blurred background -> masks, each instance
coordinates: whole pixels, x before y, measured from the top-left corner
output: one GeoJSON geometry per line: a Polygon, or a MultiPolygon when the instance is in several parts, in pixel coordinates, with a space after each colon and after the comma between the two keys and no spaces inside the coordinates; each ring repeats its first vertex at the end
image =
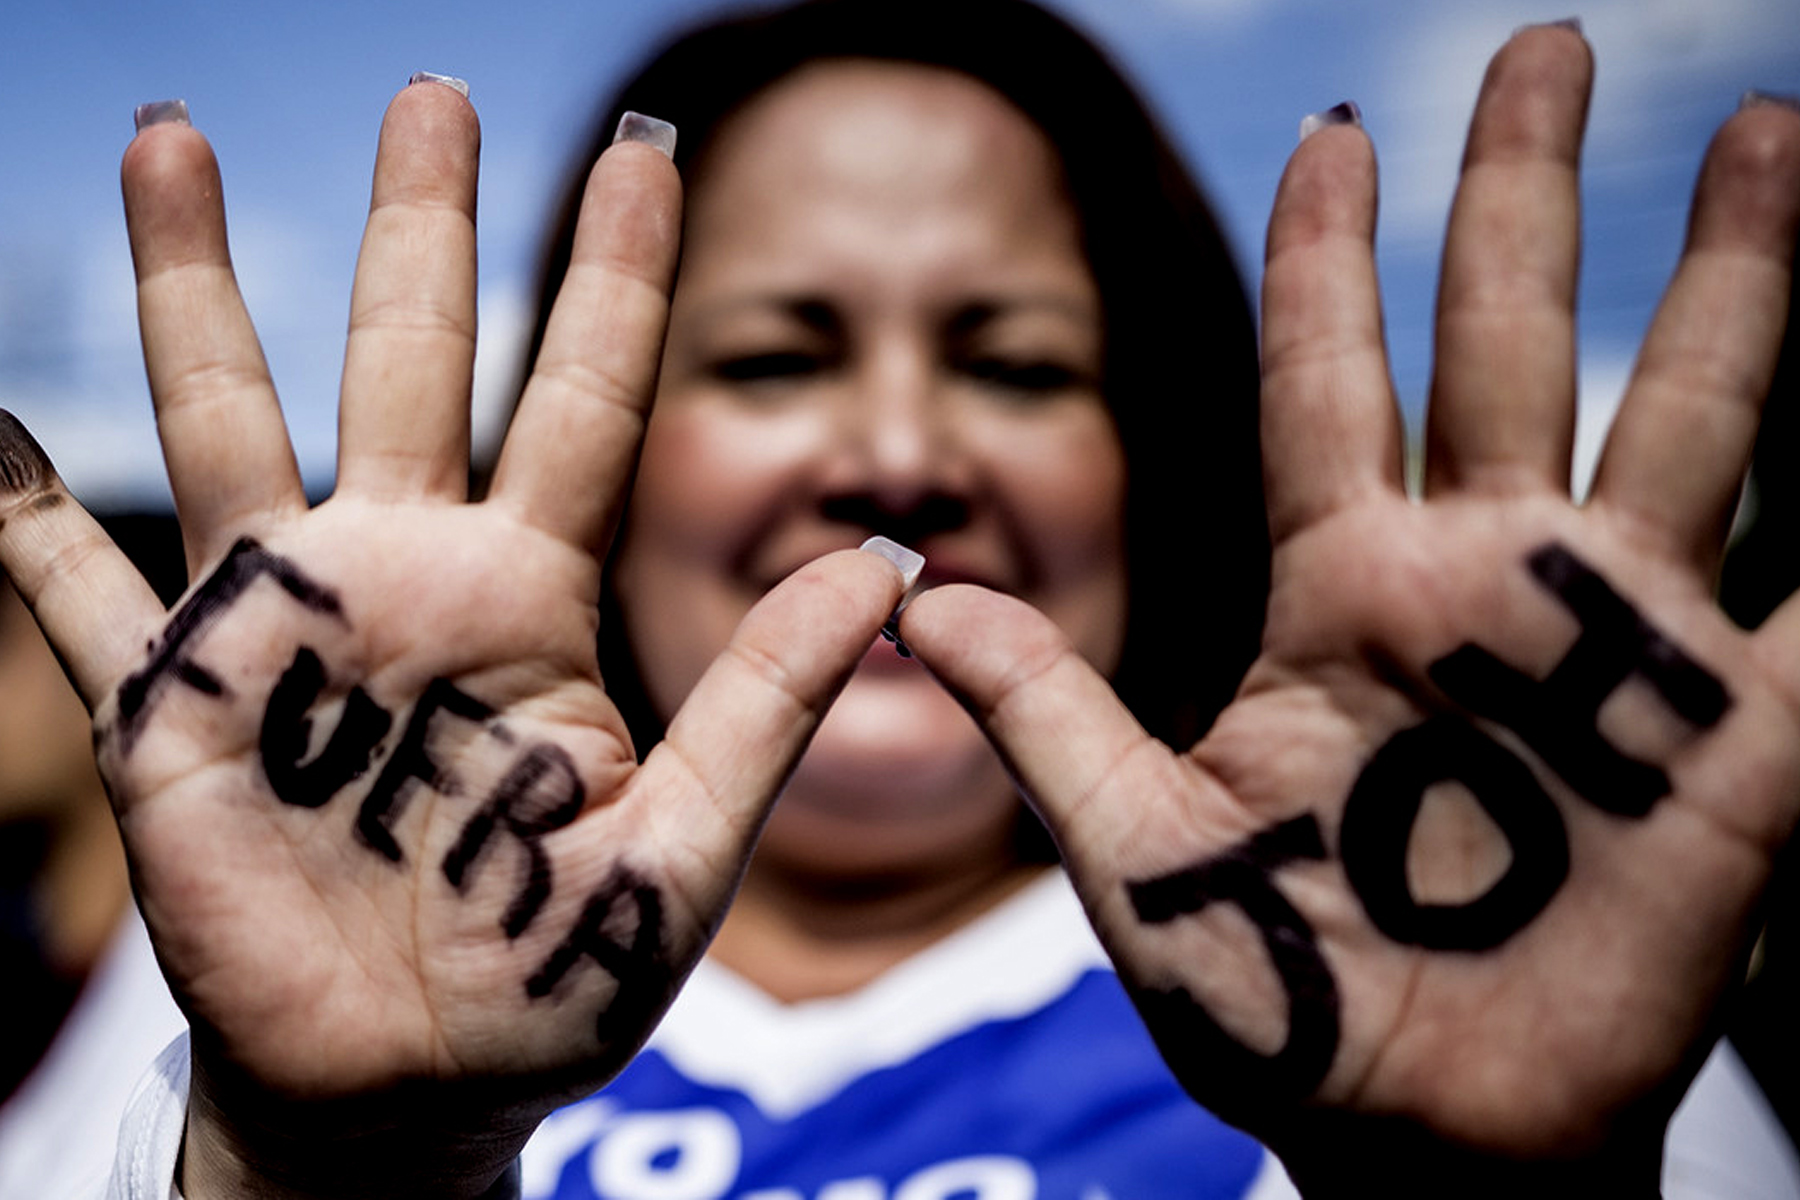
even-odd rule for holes
{"type": "MultiPolygon", "coordinates": [[[[166,495],[136,340],[133,291],[115,172],[138,102],[183,96],[221,156],[237,270],[287,408],[310,486],[329,488],[341,340],[380,112],[415,68],[465,76],[483,119],[481,351],[476,402],[490,433],[514,383],[539,235],[575,143],[604,87],[676,26],[721,6],[716,0],[602,0],[508,3],[322,0],[296,5],[174,0],[158,5],[14,0],[0,8],[0,399],[36,432],[79,496],[106,506],[159,504],[166,495]]],[[[1384,168],[1380,251],[1397,388],[1415,424],[1429,384],[1428,344],[1436,262],[1464,126],[1486,58],[1518,24],[1572,16],[1567,0],[1334,0],[1052,0],[1114,53],[1140,84],[1212,191],[1254,285],[1264,217],[1301,116],[1349,98],[1360,103],[1384,168]]],[[[1748,88],[1800,94],[1800,0],[1588,0],[1578,12],[1599,59],[1589,141],[1582,330],[1584,400],[1591,412],[1608,412],[1680,244],[1687,192],[1708,136],[1748,88]]],[[[1584,419],[1584,445],[1590,447],[1605,417],[1584,419]]]]}

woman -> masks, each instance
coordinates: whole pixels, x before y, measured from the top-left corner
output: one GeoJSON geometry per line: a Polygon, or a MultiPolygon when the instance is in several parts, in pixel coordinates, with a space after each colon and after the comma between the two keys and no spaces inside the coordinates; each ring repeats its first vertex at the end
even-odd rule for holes
{"type": "MultiPolygon", "coordinates": [[[[665,113],[682,132],[675,155],[688,189],[684,255],[649,435],[602,602],[602,668],[644,754],[754,601],[801,562],[882,535],[924,553],[926,585],[959,579],[1015,593],[1054,618],[1164,736],[1183,745],[1209,720],[1252,655],[1266,588],[1267,546],[1255,452],[1254,339],[1243,291],[1205,206],[1129,89],[1084,40],[1042,10],[1010,2],[955,6],[957,37],[945,38],[929,4],[898,31],[860,5],[828,1],[706,26],[657,56],[601,115],[551,255],[542,314],[562,285],[584,178],[625,111],[665,113]],[[1203,617],[1174,618],[1181,566],[1151,549],[1172,535],[1166,513],[1206,511],[1219,599],[1203,617]],[[1171,445],[1203,444],[1204,462],[1176,464],[1171,445]]],[[[1253,1144],[1198,1111],[1166,1075],[1087,931],[1037,825],[972,720],[918,665],[877,644],[840,696],[785,789],[709,957],[649,1055],[592,1103],[555,1117],[538,1144],[574,1151],[568,1195],[667,1189],[700,1196],[785,1187],[811,1195],[848,1180],[904,1190],[909,1179],[959,1179],[974,1192],[1245,1194],[1264,1160],[1253,1144]]]]}
{"type": "MultiPolygon", "coordinates": [[[[1018,595],[1057,621],[1151,730],[1181,747],[1209,722],[1252,653],[1266,594],[1266,534],[1255,462],[1253,336],[1235,272],[1205,205],[1129,90],[1083,39],[1040,9],[1003,2],[919,10],[902,30],[843,0],[818,1],[703,26],[660,53],[604,109],[566,200],[541,293],[539,333],[562,284],[586,173],[627,111],[664,113],[683,132],[675,156],[689,195],[683,261],[645,453],[602,600],[602,670],[643,754],[754,600],[799,561],[881,534],[925,553],[928,584],[959,577],[1018,595]],[[1178,535],[1170,513],[1205,512],[1213,586],[1198,607],[1177,610],[1185,564],[1156,550],[1178,535]],[[1205,460],[1177,462],[1173,446],[1198,446],[1205,460]]],[[[1121,997],[1082,975],[1100,961],[1050,916],[1063,895],[1030,840],[1040,834],[971,721],[930,678],[878,645],[833,707],[769,821],[726,922],[647,1054],[596,1099],[554,1116],[528,1161],[528,1195],[568,1173],[568,1196],[694,1185],[734,1162],[733,1192],[785,1185],[810,1196],[847,1177],[895,1186],[937,1161],[1012,1154],[986,1184],[1019,1177],[1047,1196],[1103,1185],[1110,1194],[1236,1194],[1251,1182],[1245,1153],[1169,1092],[1121,997]],[[898,1008],[943,1012],[904,1043],[870,1052],[898,1008]],[[1028,1015],[1017,978],[1032,963],[1044,994],[1028,1015]],[[1082,1034],[1052,1053],[1043,1044],[1078,1012],[1082,1034]],[[985,1081],[978,1100],[960,1100],[963,1076],[985,1081]]],[[[1736,1059],[1726,1055],[1675,1130],[1664,1187],[1672,1195],[1800,1189],[1781,1131],[1736,1059]],[[1742,1134],[1728,1145],[1715,1129],[1727,1112],[1742,1134]]]]}
{"type": "MultiPolygon", "coordinates": [[[[1592,63],[1570,29],[1523,30],[1497,57],[1477,109],[1448,258],[1429,504],[1404,497],[1370,261],[1373,162],[1358,130],[1329,126],[1302,142],[1275,205],[1265,286],[1264,438],[1274,577],[1261,654],[1233,704],[1187,756],[1148,740],[1063,632],[1021,600],[954,581],[916,598],[897,633],[973,713],[1050,823],[1091,916],[1182,1085],[1274,1146],[1306,1192],[1327,1195],[1375,1180],[1395,1190],[1654,1189],[1662,1127],[1741,952],[1753,905],[1794,816],[1800,740],[1782,682],[1800,672],[1800,609],[1746,636],[1713,613],[1706,584],[1753,422],[1713,420],[1708,454],[1687,435],[1703,417],[1751,410],[1774,360],[1796,220],[1800,118],[1762,104],[1728,122],[1701,177],[1693,240],[1588,508],[1567,504],[1567,282],[1573,266],[1573,159],[1592,63]],[[1464,783],[1477,806],[1420,808],[1440,781],[1464,783]],[[1431,869],[1409,880],[1405,860],[1415,823],[1431,869]]],[[[591,179],[566,281],[485,503],[462,504],[471,297],[474,121],[455,91],[420,85],[389,110],[352,316],[338,494],[309,513],[228,267],[216,178],[203,139],[176,124],[146,130],[124,165],[151,380],[194,564],[217,564],[150,646],[160,616],[15,425],[0,430],[8,500],[0,553],[90,701],[148,923],[193,1026],[193,1086],[172,1094],[186,1194],[476,1194],[490,1186],[546,1113],[618,1072],[709,938],[768,805],[827,706],[894,610],[907,581],[875,555],[835,553],[801,568],[749,611],[639,767],[592,664],[593,611],[673,276],[676,187],[668,163],[638,144],[604,154],[591,179]]],[[[1071,245],[1037,190],[1015,198],[1049,245],[1071,245]]],[[[1054,280],[1057,319],[1084,309],[1054,280]]]]}

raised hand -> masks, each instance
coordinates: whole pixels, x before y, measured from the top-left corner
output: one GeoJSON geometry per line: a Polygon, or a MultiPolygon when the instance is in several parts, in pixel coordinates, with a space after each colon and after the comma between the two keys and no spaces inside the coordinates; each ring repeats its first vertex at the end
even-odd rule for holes
{"type": "Polygon", "coordinates": [[[754,611],[641,769],[597,675],[594,641],[600,563],[622,500],[655,377],[679,223],[679,183],[667,158],[641,143],[616,146],[593,171],[571,272],[486,501],[467,504],[468,400],[474,343],[476,118],[457,90],[426,81],[400,93],[383,127],[369,221],[352,299],[336,495],[309,512],[268,374],[231,274],[217,170],[204,139],[182,121],[149,125],[128,150],[123,171],[148,371],[195,585],[170,617],[62,486],[35,443],[10,417],[0,423],[0,559],[52,638],[89,705],[142,906],[175,995],[192,1022],[194,1072],[182,1183],[187,1194],[461,1195],[483,1191],[547,1110],[602,1083],[639,1045],[718,922],[763,814],[825,705],[892,610],[904,584],[873,554],[836,554],[799,573],[754,611]]]}
{"type": "MultiPolygon", "coordinates": [[[[1423,503],[1405,494],[1400,425],[1387,378],[1373,260],[1375,163],[1360,129],[1328,127],[1303,141],[1284,177],[1270,227],[1264,301],[1264,442],[1276,559],[1263,654],[1214,730],[1185,756],[1150,740],[1053,630],[1008,599],[965,587],[928,592],[906,609],[901,632],[920,659],[966,699],[1051,823],[1092,916],[1170,1063],[1196,1098],[1271,1142],[1308,1193],[1328,1194],[1370,1180],[1403,1194],[1485,1194],[1582,1181],[1599,1194],[1654,1193],[1662,1126],[1704,1052],[1711,1011],[1741,965],[1757,900],[1800,809],[1800,603],[1791,602],[1755,634],[1737,630],[1714,607],[1711,587],[1785,321],[1800,199],[1800,112],[1752,104],[1725,125],[1703,165],[1686,252],[1646,343],[1589,500],[1571,503],[1578,150],[1592,67],[1579,34],[1550,26],[1521,32],[1498,54],[1481,92],[1447,242],[1423,503]]],[[[1193,637],[1206,637],[1206,595],[1194,595],[1193,637]]]]}

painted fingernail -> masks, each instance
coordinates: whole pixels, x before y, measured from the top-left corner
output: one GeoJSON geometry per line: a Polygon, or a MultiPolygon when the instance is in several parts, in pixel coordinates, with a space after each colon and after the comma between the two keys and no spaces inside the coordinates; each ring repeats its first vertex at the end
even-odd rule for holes
{"type": "Polygon", "coordinates": [[[1327,110],[1310,114],[1303,118],[1300,124],[1300,139],[1303,140],[1322,129],[1333,126],[1344,125],[1362,126],[1360,107],[1353,101],[1345,101],[1327,110]]]}
{"type": "Polygon", "coordinates": [[[892,644],[900,657],[909,659],[913,657],[912,653],[901,638],[898,632],[899,615],[897,611],[882,628],[880,632],[883,639],[892,644]]]}
{"type": "Polygon", "coordinates": [[[172,99],[141,104],[134,109],[134,124],[137,131],[152,125],[166,123],[191,124],[189,111],[185,99],[172,99]]]}
{"type": "Polygon", "coordinates": [[[1580,34],[1584,33],[1581,18],[1572,16],[1563,19],[1523,24],[1514,29],[1513,36],[1517,36],[1527,30],[1539,28],[1555,28],[1567,30],[1580,34]]]}
{"type": "Polygon", "coordinates": [[[467,98],[470,93],[468,82],[458,77],[421,70],[413,73],[409,79],[409,85],[421,83],[434,83],[443,85],[451,88],[467,98]]]}
{"type": "Polygon", "coordinates": [[[918,580],[926,560],[924,556],[885,537],[877,535],[867,539],[859,548],[886,560],[900,571],[906,589],[910,590],[918,580]]]}
{"type": "Polygon", "coordinates": [[[676,127],[668,122],[634,112],[627,111],[623,114],[615,132],[613,143],[636,142],[651,146],[672,159],[674,155],[677,135],[676,127]]]}
{"type": "Polygon", "coordinates": [[[1800,111],[1800,95],[1769,92],[1758,89],[1751,89],[1744,92],[1740,100],[1739,110],[1766,105],[1771,105],[1788,108],[1795,111],[1800,111]]]}

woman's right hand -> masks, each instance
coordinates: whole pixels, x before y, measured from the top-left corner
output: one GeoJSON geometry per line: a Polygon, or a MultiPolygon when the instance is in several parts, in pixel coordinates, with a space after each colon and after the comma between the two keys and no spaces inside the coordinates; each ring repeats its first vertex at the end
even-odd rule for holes
{"type": "Polygon", "coordinates": [[[0,560],[58,649],[95,716],[97,745],[159,960],[192,1027],[193,1076],[182,1183],[186,1195],[471,1195],[484,1191],[548,1110],[605,1082],[639,1046],[721,919],[763,815],[823,709],[900,598],[900,573],[871,554],[836,554],[798,573],[753,611],[642,768],[597,673],[594,636],[599,577],[653,388],[679,229],[680,186],[668,158],[639,143],[615,146],[592,173],[571,270],[487,500],[467,504],[469,391],[474,345],[476,117],[458,91],[427,81],[401,91],[385,119],[350,316],[335,495],[309,511],[267,371],[231,272],[217,170],[206,141],[183,121],[148,125],[126,152],[123,176],[148,374],[195,585],[171,617],[65,490],[32,438],[8,416],[0,425],[0,560]]]}

